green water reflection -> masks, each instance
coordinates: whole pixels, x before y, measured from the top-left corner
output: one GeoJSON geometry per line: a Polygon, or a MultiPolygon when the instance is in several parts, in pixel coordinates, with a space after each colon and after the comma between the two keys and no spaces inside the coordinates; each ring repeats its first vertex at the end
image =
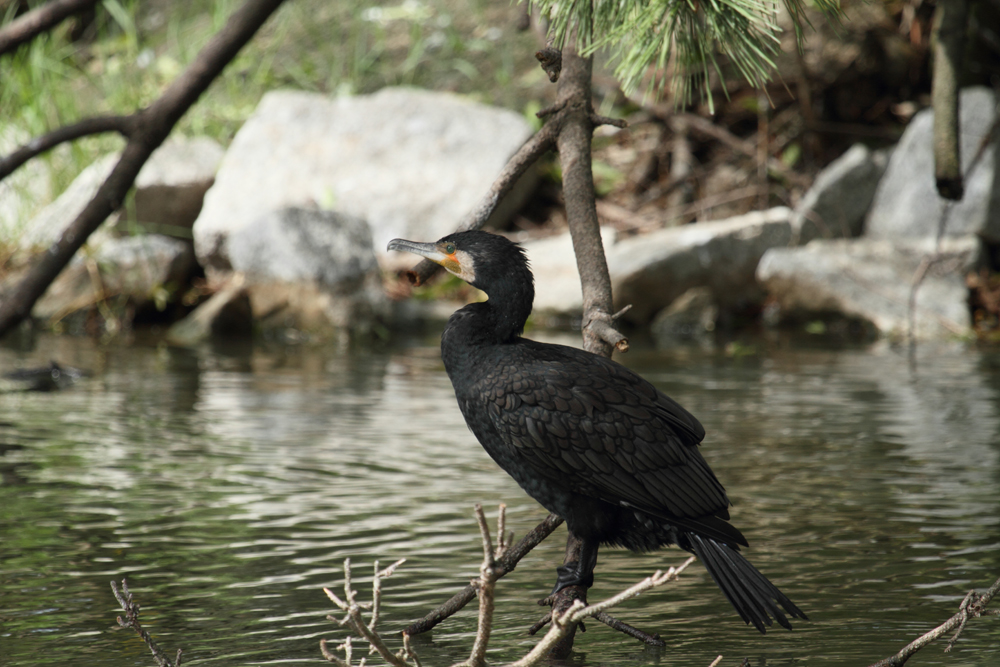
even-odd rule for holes
{"type": "MultiPolygon", "coordinates": [[[[67,392],[0,394],[0,665],[153,665],[145,646],[129,631],[117,630],[109,581],[126,576],[143,609],[142,618],[169,653],[182,646],[187,664],[305,664],[319,661],[318,639],[343,636],[324,616],[332,611],[320,587],[342,585],[342,559],[352,557],[358,577],[369,575],[373,560],[410,559],[386,585],[385,629],[400,628],[476,576],[481,553],[471,507],[507,502],[509,525],[521,536],[546,514],[488,459],[464,425],[432,340],[383,352],[338,353],[319,349],[229,349],[193,352],[152,346],[102,347],[82,340],[42,338],[31,351],[0,349],[0,372],[56,360],[94,372],[67,392]]],[[[901,352],[885,347],[837,352],[778,348],[735,360],[713,350],[637,351],[622,358],[696,413],[708,430],[704,453],[731,494],[734,520],[751,541],[750,558],[808,612],[813,621],[762,636],[742,624],[699,566],[670,588],[644,595],[617,610],[620,618],[664,635],[669,648],[650,650],[594,624],[578,641],[575,661],[585,664],[706,665],[721,652],[730,666],[749,656],[753,665],[865,665],[889,654],[951,615],[969,587],[990,585],[1000,574],[1000,355],[947,346],[921,348],[914,367],[901,352]]],[[[548,592],[562,549],[562,530],[501,583],[491,661],[516,659],[533,644],[523,631],[541,615],[534,601],[548,592]]],[[[950,655],[932,645],[912,665],[1000,665],[1000,621],[982,619],[973,623],[950,655]]],[[[666,565],[682,562],[682,552],[641,555],[603,551],[592,600],[611,593],[666,565]]],[[[476,624],[471,609],[416,642],[426,666],[464,659],[476,624]]]]}

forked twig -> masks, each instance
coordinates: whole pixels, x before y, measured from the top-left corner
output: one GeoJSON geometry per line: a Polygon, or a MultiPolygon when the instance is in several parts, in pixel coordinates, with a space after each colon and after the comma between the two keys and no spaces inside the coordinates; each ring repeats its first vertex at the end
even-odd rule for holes
{"type": "Polygon", "coordinates": [[[115,597],[125,613],[125,619],[118,615],[117,622],[121,627],[133,629],[143,640],[151,651],[159,667],[180,667],[182,658],[182,650],[178,648],[175,659],[172,663],[149,634],[141,625],[139,618],[140,604],[134,600],[131,592],[128,588],[126,579],[123,578],[120,591],[115,581],[110,582],[115,597]]]}
{"type": "Polygon", "coordinates": [[[949,652],[966,626],[969,619],[984,616],[1000,616],[1000,610],[990,610],[985,608],[1000,591],[1000,578],[985,593],[979,594],[970,590],[961,603],[959,611],[944,623],[913,641],[902,649],[896,654],[874,663],[869,667],[901,667],[914,654],[930,643],[950,632],[955,631],[944,651],[949,652]]]}

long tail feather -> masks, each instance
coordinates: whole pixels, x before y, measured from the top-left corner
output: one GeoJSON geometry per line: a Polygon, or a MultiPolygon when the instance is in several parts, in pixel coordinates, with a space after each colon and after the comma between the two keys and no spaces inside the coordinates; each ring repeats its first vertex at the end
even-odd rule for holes
{"type": "Polygon", "coordinates": [[[763,634],[774,618],[781,626],[791,630],[791,624],[778,605],[790,616],[807,620],[807,616],[733,547],[689,532],[687,536],[695,553],[703,563],[713,579],[745,622],[753,625],[763,634]]]}

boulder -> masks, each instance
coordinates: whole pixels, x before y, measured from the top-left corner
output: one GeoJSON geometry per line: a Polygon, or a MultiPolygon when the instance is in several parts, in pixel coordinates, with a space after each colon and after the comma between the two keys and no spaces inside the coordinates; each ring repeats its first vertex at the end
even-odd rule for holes
{"type": "Polygon", "coordinates": [[[229,256],[233,269],[245,274],[254,316],[265,328],[293,329],[324,335],[332,330],[365,330],[383,316],[387,307],[369,228],[365,221],[348,215],[327,211],[289,207],[260,216],[231,235],[228,240],[229,256]]]}
{"type": "MultiPolygon", "coordinates": [[[[906,337],[909,327],[909,304],[915,277],[922,264],[936,252],[934,239],[895,241],[862,238],[847,240],[815,240],[804,247],[771,249],[764,255],[757,270],[757,278],[775,299],[781,311],[780,319],[787,321],[832,316],[871,322],[880,334],[892,337],[906,337]]],[[[939,338],[965,334],[971,325],[964,274],[980,260],[980,242],[975,236],[942,239],[941,255],[928,267],[916,293],[915,312],[915,336],[922,339],[939,338]]]]}
{"type": "Polygon", "coordinates": [[[790,210],[783,206],[764,211],[758,211],[726,220],[707,222],[665,229],[620,241],[608,250],[608,264],[617,309],[631,303],[632,307],[623,317],[632,324],[643,325],[650,323],[653,316],[691,288],[702,286],[710,288],[720,307],[729,307],[760,296],[754,277],[759,260],[768,249],[788,245],[791,239],[790,210]]]}
{"type": "MultiPolygon", "coordinates": [[[[482,198],[509,158],[533,132],[529,124],[517,113],[482,105],[451,94],[391,87],[369,96],[331,98],[309,92],[277,91],[267,93],[249,119],[237,133],[226,154],[194,227],[196,250],[203,265],[211,269],[231,269],[229,237],[258,218],[263,212],[289,206],[331,209],[368,220],[379,258],[384,257],[387,242],[396,237],[430,241],[451,232],[482,198]]],[[[498,216],[510,215],[529,190],[522,187],[498,216]]]]}
{"type": "Polygon", "coordinates": [[[214,182],[214,177],[224,154],[222,146],[209,137],[197,137],[191,138],[178,137],[169,139],[153,153],[136,178],[134,204],[135,219],[144,230],[184,238],[190,238],[190,230],[202,207],[204,195],[214,182]]]}
{"type": "Polygon", "coordinates": [[[815,238],[846,238],[861,236],[865,216],[873,200],[879,181],[886,169],[888,162],[888,153],[883,151],[872,151],[862,144],[856,144],[820,172],[793,212],[791,221],[794,245],[804,244],[815,238]]]}
{"type": "Polygon", "coordinates": [[[88,310],[103,300],[123,297],[133,305],[141,307],[157,299],[157,290],[183,287],[197,269],[191,243],[156,235],[146,235],[119,239],[108,239],[95,250],[78,253],[35,305],[32,314],[36,319],[57,320],[75,311],[88,310]]]}
{"type": "MultiPolygon", "coordinates": [[[[580,276],[570,235],[568,231],[557,235],[523,243],[535,280],[536,290],[533,313],[543,316],[554,315],[569,315],[578,318],[582,313],[583,304],[580,276]]],[[[606,254],[615,242],[616,231],[610,227],[601,227],[601,233],[606,254]]]]}
{"type": "MultiPolygon", "coordinates": [[[[911,239],[937,236],[940,220],[947,201],[939,197],[935,186],[933,152],[933,111],[926,108],[914,117],[891,156],[886,172],[880,182],[865,224],[865,235],[879,239],[911,239]]],[[[965,179],[965,192],[962,200],[951,205],[944,231],[949,236],[980,234],[990,242],[1000,243],[1000,172],[996,164],[999,155],[1000,133],[995,135],[971,173],[969,167],[987,133],[991,128],[997,116],[997,101],[992,91],[985,87],[962,89],[960,100],[960,148],[962,168],[965,179]]]]}

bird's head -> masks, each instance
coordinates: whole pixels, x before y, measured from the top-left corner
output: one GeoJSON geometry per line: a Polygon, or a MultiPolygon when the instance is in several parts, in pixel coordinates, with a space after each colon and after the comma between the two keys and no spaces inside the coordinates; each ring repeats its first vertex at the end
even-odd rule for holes
{"type": "Polygon", "coordinates": [[[532,286],[533,281],[523,249],[517,244],[502,236],[475,230],[450,234],[435,242],[423,243],[399,239],[392,240],[386,249],[413,253],[433,261],[464,281],[488,293],[494,288],[502,284],[512,282],[525,282],[532,286]]]}

